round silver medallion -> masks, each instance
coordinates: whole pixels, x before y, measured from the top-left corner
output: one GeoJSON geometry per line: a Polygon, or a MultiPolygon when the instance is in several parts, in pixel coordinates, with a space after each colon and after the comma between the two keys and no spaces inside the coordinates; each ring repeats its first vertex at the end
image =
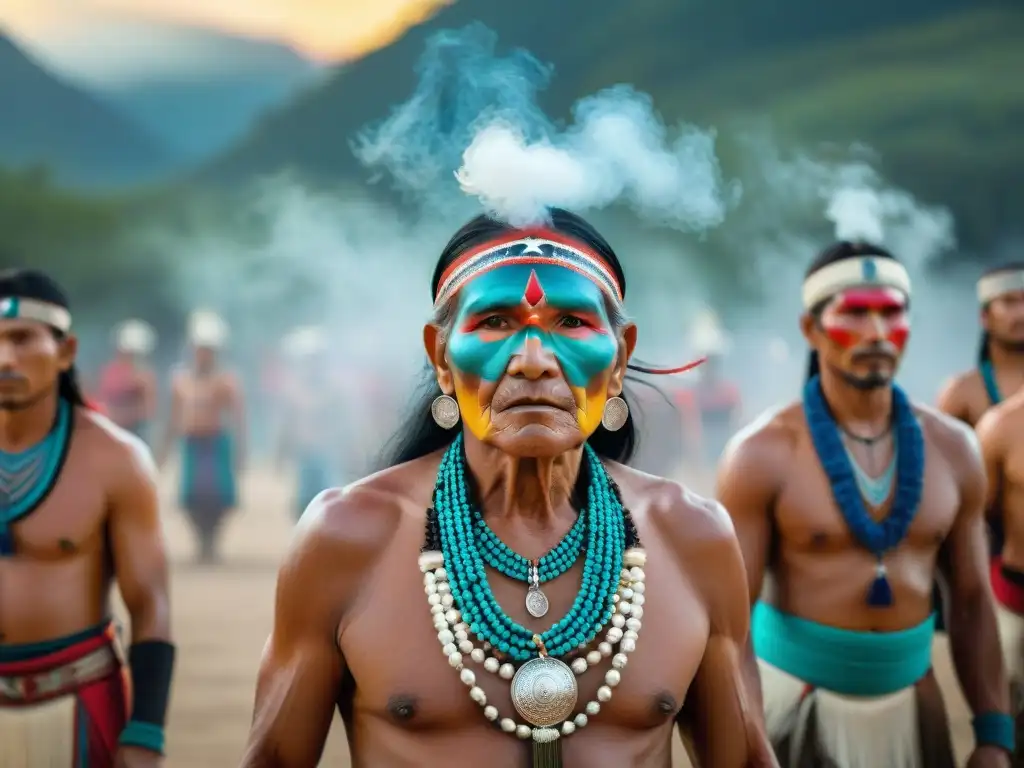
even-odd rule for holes
{"type": "Polygon", "coordinates": [[[572,716],[578,699],[578,686],[571,668],[559,660],[548,657],[540,657],[526,662],[514,675],[511,685],[511,700],[518,714],[532,725],[543,728],[558,725],[572,716]]]}
{"type": "Polygon", "coordinates": [[[544,593],[540,589],[534,588],[530,588],[527,593],[525,602],[528,613],[535,618],[540,618],[546,615],[549,609],[549,602],[544,593]]]}

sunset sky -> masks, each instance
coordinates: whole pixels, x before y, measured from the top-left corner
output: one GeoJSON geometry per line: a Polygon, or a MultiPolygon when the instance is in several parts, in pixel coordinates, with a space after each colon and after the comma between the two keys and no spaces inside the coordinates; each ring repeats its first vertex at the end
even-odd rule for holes
{"type": "Polygon", "coordinates": [[[389,42],[409,26],[422,20],[439,7],[452,0],[1,0],[0,26],[6,27],[14,36],[65,67],[74,67],[79,58],[95,59],[95,46],[117,45],[134,51],[127,57],[122,49],[115,58],[121,66],[128,66],[135,60],[144,61],[148,55],[143,41],[120,38],[121,44],[114,43],[117,30],[127,23],[167,21],[207,27],[244,35],[279,40],[320,61],[335,61],[359,55],[389,42]]]}

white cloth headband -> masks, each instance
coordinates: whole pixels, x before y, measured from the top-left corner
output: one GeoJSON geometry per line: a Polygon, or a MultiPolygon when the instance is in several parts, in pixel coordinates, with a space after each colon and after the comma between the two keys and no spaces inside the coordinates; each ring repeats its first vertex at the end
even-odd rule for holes
{"type": "Polygon", "coordinates": [[[1002,295],[1015,291],[1024,290],[1024,270],[1006,270],[982,277],[977,284],[977,296],[980,303],[985,304],[1002,295]]]}
{"type": "Polygon", "coordinates": [[[36,321],[46,324],[63,333],[69,333],[71,326],[71,314],[66,308],[52,303],[29,298],[8,296],[0,299],[0,318],[9,319],[17,318],[36,321]]]}
{"type": "Polygon", "coordinates": [[[828,265],[808,276],[803,283],[802,294],[804,310],[809,310],[843,290],[859,286],[876,286],[893,288],[902,292],[909,297],[911,292],[909,274],[903,266],[893,259],[866,256],[845,259],[828,265]]]}

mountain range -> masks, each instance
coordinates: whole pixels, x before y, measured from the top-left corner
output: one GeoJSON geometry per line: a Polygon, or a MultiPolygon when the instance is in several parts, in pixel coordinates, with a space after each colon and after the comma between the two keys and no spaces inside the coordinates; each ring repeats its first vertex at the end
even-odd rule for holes
{"type": "Polygon", "coordinates": [[[955,211],[965,243],[979,244],[992,233],[1021,227],[1017,210],[1024,205],[1024,146],[1018,138],[1024,123],[1024,92],[1010,73],[1024,71],[1024,9],[1017,0],[870,0],[838,4],[806,0],[689,0],[635,0],[627,5],[605,0],[563,0],[556,5],[532,0],[514,4],[459,0],[388,46],[347,65],[260,122],[243,141],[203,169],[203,180],[228,183],[289,168],[311,178],[368,180],[350,148],[351,138],[413,95],[417,63],[431,34],[479,21],[496,32],[503,53],[520,46],[555,68],[551,86],[541,97],[541,106],[552,116],[566,119],[575,100],[617,83],[629,83],[652,96],[664,118],[723,128],[768,123],[779,140],[809,146],[823,142],[867,144],[877,151],[889,178],[930,202],[948,204],[955,211]]]}
{"type": "Polygon", "coordinates": [[[159,181],[211,157],[242,138],[260,115],[282,103],[303,86],[315,83],[324,70],[286,46],[272,41],[255,40],[187,26],[136,23],[130,33],[143,36],[159,34],[160,42],[183,52],[180,61],[137,77],[108,80],[69,65],[58,69],[53,61],[42,60],[0,30],[0,103],[13,118],[0,121],[0,165],[15,168],[36,165],[46,166],[58,182],[79,187],[111,187],[159,181]]]}
{"type": "Polygon", "coordinates": [[[116,109],[82,88],[49,72],[6,35],[0,33],[0,100],[5,116],[0,122],[0,164],[13,167],[46,165],[59,181],[73,185],[88,184],[105,186],[150,179],[168,171],[176,162],[174,152],[161,141],[116,109]]]}

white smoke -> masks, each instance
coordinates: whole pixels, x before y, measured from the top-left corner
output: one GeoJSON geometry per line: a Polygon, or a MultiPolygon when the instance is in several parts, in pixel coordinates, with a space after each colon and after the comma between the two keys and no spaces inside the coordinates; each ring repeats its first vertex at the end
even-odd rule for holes
{"type": "Polygon", "coordinates": [[[450,175],[454,171],[462,191],[476,198],[487,213],[516,227],[543,223],[551,206],[586,213],[626,202],[639,217],[683,231],[703,231],[721,224],[740,189],[724,181],[715,155],[715,133],[684,125],[672,131],[657,114],[650,97],[627,86],[614,87],[576,102],[571,125],[560,129],[537,105],[536,95],[547,85],[551,70],[524,51],[498,57],[494,33],[478,24],[456,32],[442,32],[432,39],[420,64],[420,79],[414,94],[384,122],[363,132],[356,142],[355,153],[368,167],[388,173],[400,189],[449,211],[452,207],[444,197],[453,191],[450,175]]]}

